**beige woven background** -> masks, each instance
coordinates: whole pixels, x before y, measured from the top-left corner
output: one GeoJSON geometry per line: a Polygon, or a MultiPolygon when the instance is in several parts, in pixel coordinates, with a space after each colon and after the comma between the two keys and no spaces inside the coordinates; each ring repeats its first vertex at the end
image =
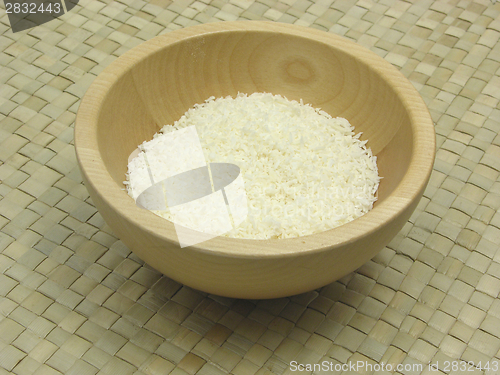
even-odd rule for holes
{"type": "Polygon", "coordinates": [[[293,374],[292,360],[302,364],[362,362],[359,373],[371,374],[379,363],[401,364],[398,374],[484,373],[456,361],[472,361],[477,367],[500,357],[500,177],[500,4],[490,0],[400,1],[217,0],[213,1],[82,0],[72,11],[49,23],[13,34],[2,3],[0,19],[0,374],[44,375],[143,374],[293,374]],[[74,154],[73,124],[80,100],[93,79],[118,56],[143,41],[170,30],[206,22],[242,19],[260,19],[299,24],[339,34],[362,44],[394,64],[407,76],[425,99],[436,125],[438,152],[431,181],[414,215],[394,240],[370,262],[341,280],[311,293],[275,300],[251,301],[227,299],[202,293],[174,282],[145,265],[114,236],[92,204],[81,181],[74,154]],[[420,369],[411,365],[437,363],[440,370],[420,369]]]}

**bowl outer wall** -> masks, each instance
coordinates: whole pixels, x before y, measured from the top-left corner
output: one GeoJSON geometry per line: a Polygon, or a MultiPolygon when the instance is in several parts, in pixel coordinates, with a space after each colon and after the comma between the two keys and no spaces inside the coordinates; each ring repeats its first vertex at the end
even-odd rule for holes
{"type": "Polygon", "coordinates": [[[206,24],[167,33],[135,47],[106,68],[90,87],[79,108],[75,128],[75,147],[83,178],[93,201],[106,221],[122,240],[145,261],[160,271],[179,281],[196,288],[218,294],[235,297],[256,298],[276,297],[306,291],[335,280],[360,266],[384,247],[405,224],[418,203],[430,176],[435,153],[435,135],[432,121],[423,100],[407,79],[393,66],[372,52],[342,37],[316,30],[292,25],[258,21],[238,21],[206,24]],[[420,152],[413,152],[407,173],[391,195],[364,216],[338,228],[314,235],[284,240],[251,240],[218,238],[184,249],[178,247],[173,225],[151,213],[137,208],[133,201],[109,175],[100,155],[97,126],[102,103],[109,88],[139,61],[167,46],[185,39],[211,33],[225,33],[234,31],[269,31],[299,36],[332,45],[368,65],[389,82],[400,98],[412,122],[420,125],[412,127],[413,149],[420,152]],[[268,288],[271,282],[276,288],[268,288]]]}

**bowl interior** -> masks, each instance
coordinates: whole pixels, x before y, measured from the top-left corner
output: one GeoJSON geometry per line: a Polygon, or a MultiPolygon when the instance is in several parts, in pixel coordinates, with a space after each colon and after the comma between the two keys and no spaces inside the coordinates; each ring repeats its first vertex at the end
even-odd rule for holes
{"type": "Polygon", "coordinates": [[[220,97],[239,93],[267,92],[283,95],[289,99],[300,100],[322,109],[334,117],[346,117],[355,128],[356,133],[363,132],[361,139],[368,139],[368,145],[377,157],[379,173],[383,178],[380,184],[377,204],[383,202],[401,181],[409,166],[413,150],[412,125],[404,101],[394,88],[388,83],[383,69],[374,69],[370,63],[371,53],[359,58],[363,51],[352,54],[348,46],[330,44],[296,35],[266,31],[233,31],[229,32],[216,32],[195,36],[166,45],[134,64],[116,79],[102,101],[98,118],[98,147],[104,163],[113,180],[122,188],[129,155],[141,143],[148,140],[166,124],[172,124],[196,103],[201,103],[211,96],[220,97]]]}

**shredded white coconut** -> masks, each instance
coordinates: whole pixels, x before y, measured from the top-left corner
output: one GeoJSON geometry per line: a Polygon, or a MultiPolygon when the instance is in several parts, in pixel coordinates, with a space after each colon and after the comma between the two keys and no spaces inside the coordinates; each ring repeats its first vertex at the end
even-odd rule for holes
{"type": "MultiPolygon", "coordinates": [[[[206,163],[234,163],[240,168],[248,202],[248,216],[237,228],[225,233],[227,237],[254,239],[287,238],[314,234],[342,225],[363,215],[373,207],[380,179],[377,168],[376,157],[360,138],[346,119],[334,118],[322,110],[269,93],[255,93],[251,95],[239,94],[234,98],[229,97],[216,99],[212,97],[190,109],[175,124],[164,126],[154,139],[141,145],[142,152],[130,162],[125,184],[130,195],[135,199],[152,181],[146,169],[138,160],[145,157],[151,164],[162,150],[154,145],[161,145],[162,135],[194,125],[198,134],[206,163]]],[[[161,216],[169,220],[169,212],[162,212],[161,216]]],[[[193,168],[199,165],[200,161],[193,162],[193,168]]]]}

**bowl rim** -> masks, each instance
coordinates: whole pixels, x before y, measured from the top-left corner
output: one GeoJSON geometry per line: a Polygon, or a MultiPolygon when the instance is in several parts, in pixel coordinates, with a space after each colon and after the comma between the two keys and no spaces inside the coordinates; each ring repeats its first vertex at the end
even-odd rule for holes
{"type": "Polygon", "coordinates": [[[403,104],[412,123],[419,123],[418,127],[412,126],[413,148],[419,151],[412,153],[408,169],[392,193],[366,214],[344,225],[319,233],[295,238],[262,240],[219,237],[191,246],[191,250],[238,258],[285,257],[310,254],[333,249],[355,242],[394,222],[410,208],[423,193],[433,168],[436,142],[434,124],[427,107],[419,93],[406,77],[393,65],[368,49],[342,36],[307,27],[270,21],[222,21],[187,27],[157,36],[131,49],[115,60],[95,78],[80,103],[75,122],[75,149],[81,172],[87,184],[91,184],[95,193],[127,222],[157,237],[165,243],[179,247],[173,224],[146,210],[139,208],[123,188],[119,186],[109,174],[99,152],[97,125],[102,103],[110,87],[115,83],[139,61],[171,45],[187,39],[215,33],[246,32],[271,32],[301,37],[327,44],[351,56],[377,73],[389,84],[403,104]],[[103,196],[102,191],[112,192],[103,196]]]}

